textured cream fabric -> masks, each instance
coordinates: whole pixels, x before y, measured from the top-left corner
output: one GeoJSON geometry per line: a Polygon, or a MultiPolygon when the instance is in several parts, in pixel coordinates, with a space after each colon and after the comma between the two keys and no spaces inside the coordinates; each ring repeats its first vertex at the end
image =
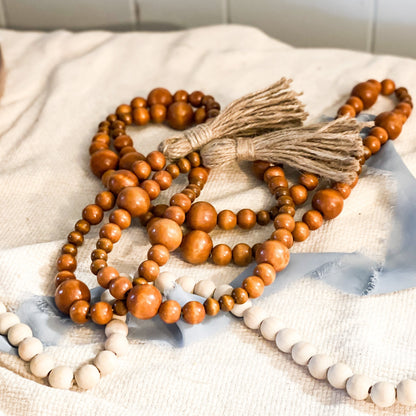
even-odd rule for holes
{"type": "MultiPolygon", "coordinates": [[[[312,121],[323,115],[333,115],[356,83],[369,78],[381,79],[390,77],[416,94],[415,60],[338,50],[295,49],[270,38],[252,28],[236,26],[216,26],[184,32],[114,34],[105,32],[73,33],[66,32],[38,33],[0,32],[8,73],[5,94],[0,103],[0,185],[2,200],[0,219],[0,299],[13,309],[29,295],[53,295],[54,264],[61,244],[86,204],[103,188],[88,168],[88,147],[96,125],[119,104],[159,86],[175,89],[200,89],[215,96],[223,106],[245,93],[266,86],[284,75],[294,79],[294,88],[301,91],[312,121]]],[[[236,319],[227,331],[182,349],[134,339],[127,357],[121,358],[119,369],[90,392],[52,390],[31,376],[26,365],[15,356],[0,353],[0,413],[7,415],[195,415],[373,415],[381,413],[370,403],[357,403],[324,382],[313,380],[306,371],[236,319]]],[[[303,279],[280,292],[258,301],[270,312],[297,329],[322,352],[326,352],[350,365],[354,371],[369,374],[375,381],[385,379],[396,382],[405,377],[416,378],[416,329],[413,321],[416,311],[416,288],[382,296],[358,297],[341,293],[319,281],[303,279]]],[[[388,178],[367,172],[347,201],[342,215],[313,234],[308,241],[295,247],[294,251],[352,251],[360,249],[377,258],[382,257],[388,243],[389,224],[395,192],[388,178]]],[[[200,198],[212,202],[217,209],[268,208],[274,199],[243,165],[213,172],[200,198]]],[[[77,366],[91,359],[101,347],[101,335],[77,327],[71,331],[59,347],[48,348],[59,362],[77,366]]],[[[146,254],[148,244],[143,229],[135,227],[124,234],[109,260],[125,272],[133,273],[146,254]]],[[[231,281],[241,271],[236,267],[217,268],[211,265],[192,267],[186,265],[175,255],[165,268],[200,279],[211,276],[217,283],[231,281]]],[[[395,145],[412,172],[416,174],[416,118],[412,116],[395,145]]],[[[161,139],[169,136],[169,129],[160,127],[130,128],[137,148],[144,153],[154,150],[161,139]]],[[[225,236],[217,230],[213,232],[214,243],[259,242],[272,232],[272,226],[248,232],[234,230],[225,236]]],[[[93,233],[80,253],[78,277],[94,287],[94,277],[89,272],[88,256],[97,236],[93,233]]],[[[416,414],[412,410],[396,405],[382,414],[416,414]]],[[[392,105],[383,97],[375,107],[377,112],[392,105]]]]}

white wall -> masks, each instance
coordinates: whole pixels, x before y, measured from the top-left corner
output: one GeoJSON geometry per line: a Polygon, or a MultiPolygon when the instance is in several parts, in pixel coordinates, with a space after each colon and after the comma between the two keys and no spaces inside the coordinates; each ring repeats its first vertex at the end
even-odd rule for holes
{"type": "Polygon", "coordinates": [[[113,30],[167,30],[223,23],[238,23],[256,26],[272,36],[296,46],[305,47],[335,47],[346,48],[416,57],[416,0],[410,0],[0,0],[0,26],[18,29],[45,29],[66,28],[75,30],[103,28],[113,30]]]}

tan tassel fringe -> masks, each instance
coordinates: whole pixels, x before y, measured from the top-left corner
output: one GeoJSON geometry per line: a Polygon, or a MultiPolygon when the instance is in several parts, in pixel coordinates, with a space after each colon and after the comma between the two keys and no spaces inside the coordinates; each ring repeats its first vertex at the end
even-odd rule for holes
{"type": "Polygon", "coordinates": [[[359,134],[362,126],[354,119],[348,118],[340,118],[328,123],[320,123],[307,126],[274,131],[252,138],[230,138],[212,141],[204,146],[200,152],[205,166],[212,168],[235,161],[247,160],[251,161],[262,160],[278,163],[283,163],[296,169],[313,173],[340,182],[351,183],[355,178],[360,166],[359,159],[363,154],[363,147],[362,140],[359,134]]]}
{"type": "Polygon", "coordinates": [[[159,148],[169,160],[174,160],[185,156],[194,150],[198,150],[210,141],[217,139],[237,137],[247,137],[262,134],[269,131],[286,128],[300,126],[307,117],[303,103],[296,98],[299,94],[290,89],[291,80],[283,78],[276,83],[260,91],[249,94],[232,102],[229,106],[210,122],[196,126],[187,130],[175,137],[163,141],[159,148]]]}

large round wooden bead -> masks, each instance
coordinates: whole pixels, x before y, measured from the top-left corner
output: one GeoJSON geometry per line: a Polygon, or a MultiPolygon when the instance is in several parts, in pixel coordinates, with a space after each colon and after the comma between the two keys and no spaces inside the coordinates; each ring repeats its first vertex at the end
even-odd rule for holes
{"type": "Polygon", "coordinates": [[[123,189],[127,187],[137,186],[139,182],[136,175],[130,171],[125,169],[121,169],[112,174],[108,180],[108,188],[112,193],[117,194],[123,189]]]}
{"type": "Polygon", "coordinates": [[[368,82],[363,82],[356,85],[351,92],[351,96],[355,96],[361,99],[364,105],[364,109],[368,109],[370,107],[376,102],[378,94],[376,89],[372,83],[368,82]]]}
{"type": "Polygon", "coordinates": [[[101,325],[105,325],[111,321],[113,317],[113,313],[111,305],[109,303],[100,301],[91,306],[90,311],[92,321],[97,324],[101,325]]]}
{"type": "Polygon", "coordinates": [[[161,104],[165,106],[169,106],[172,103],[173,99],[172,95],[168,90],[164,88],[159,87],[152,90],[151,90],[147,98],[147,103],[149,107],[150,107],[156,104],[161,104]]]}
{"type": "Polygon", "coordinates": [[[158,312],[160,317],[165,323],[170,324],[177,322],[180,318],[181,314],[181,307],[179,303],[177,301],[173,300],[166,300],[166,301],[162,303],[160,307],[158,312]]]}
{"type": "Polygon", "coordinates": [[[185,261],[186,261],[192,264],[201,264],[207,261],[212,249],[213,245],[211,238],[206,232],[199,230],[193,230],[184,236],[181,246],[181,253],[185,261]]]}
{"type": "Polygon", "coordinates": [[[188,323],[193,325],[201,323],[205,317],[205,311],[204,307],[200,302],[194,301],[190,301],[184,305],[182,309],[182,313],[184,321],[188,323]]]}
{"type": "Polygon", "coordinates": [[[92,154],[90,161],[90,167],[94,175],[100,178],[103,173],[108,170],[112,169],[116,169],[118,164],[119,159],[116,153],[110,150],[106,149],[102,149],[97,151],[92,154]]]}
{"type": "Polygon", "coordinates": [[[337,217],[341,212],[343,208],[343,199],[341,195],[338,191],[331,189],[324,189],[316,192],[312,200],[312,207],[322,213],[324,219],[332,219],[337,217]]]}
{"type": "Polygon", "coordinates": [[[122,190],[118,195],[117,200],[117,206],[124,209],[128,211],[132,217],[137,217],[142,215],[148,212],[150,207],[150,199],[148,193],[140,187],[127,187],[122,190]]]}
{"type": "Polygon", "coordinates": [[[148,284],[143,284],[132,287],[134,288],[128,293],[126,304],[129,311],[134,316],[139,319],[150,319],[154,317],[157,313],[161,304],[162,300],[162,296],[159,290],[155,286],[148,284]]]}
{"type": "Polygon", "coordinates": [[[392,112],[383,112],[376,117],[375,121],[375,125],[381,127],[387,131],[389,138],[393,140],[397,138],[400,134],[402,129],[403,122],[400,114],[392,112]]]}
{"type": "Polygon", "coordinates": [[[160,244],[166,247],[170,251],[174,250],[180,246],[183,238],[182,231],[179,225],[175,221],[165,218],[155,221],[148,229],[149,242],[153,245],[160,244]]]}
{"type": "Polygon", "coordinates": [[[216,225],[217,221],[217,213],[214,207],[208,202],[200,201],[192,205],[186,216],[187,225],[192,229],[204,231],[208,233],[214,229],[216,225]]]}
{"type": "Polygon", "coordinates": [[[90,301],[90,292],[87,286],[82,282],[78,280],[74,279],[69,279],[61,283],[57,288],[55,292],[55,303],[58,309],[63,313],[68,314],[70,307],[72,303],[78,300],[84,300],[88,302],[90,301]]]}
{"type": "Polygon", "coordinates": [[[257,249],[255,257],[257,264],[262,263],[267,263],[271,264],[274,268],[276,272],[283,270],[288,265],[290,258],[290,253],[287,247],[282,243],[278,241],[274,240],[267,240],[257,249]]]}
{"type": "Polygon", "coordinates": [[[167,112],[167,121],[170,126],[175,129],[182,130],[186,128],[191,124],[193,116],[193,111],[191,105],[187,103],[182,101],[178,101],[170,105],[167,112]]]}
{"type": "Polygon", "coordinates": [[[386,79],[381,82],[381,94],[384,95],[389,95],[393,93],[395,89],[395,82],[390,79],[386,79]]]}

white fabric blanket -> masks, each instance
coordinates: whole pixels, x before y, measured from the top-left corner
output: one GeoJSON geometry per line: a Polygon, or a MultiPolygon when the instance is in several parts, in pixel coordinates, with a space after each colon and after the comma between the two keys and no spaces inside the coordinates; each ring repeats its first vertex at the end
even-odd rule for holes
{"type": "MultiPolygon", "coordinates": [[[[217,26],[182,32],[117,34],[105,32],[68,33],[64,31],[41,33],[0,32],[8,75],[4,97],[0,101],[0,187],[2,195],[0,253],[0,299],[13,309],[31,295],[53,295],[54,266],[61,244],[86,205],[103,186],[88,170],[88,146],[97,124],[119,105],[160,85],[170,89],[202,90],[215,96],[223,106],[243,94],[265,86],[284,76],[293,78],[295,90],[302,91],[311,120],[334,113],[356,83],[371,78],[382,79],[390,77],[416,95],[416,60],[339,50],[317,49],[295,49],[270,38],[256,29],[238,26],[217,26]]],[[[326,383],[312,379],[306,369],[298,366],[287,356],[236,320],[226,331],[182,349],[136,339],[115,373],[104,378],[98,387],[89,392],[53,390],[35,379],[17,356],[0,353],[0,413],[7,415],[214,415],[373,415],[381,413],[373,404],[355,402],[326,383]]],[[[350,365],[355,372],[369,374],[373,379],[397,382],[403,378],[416,378],[416,288],[381,296],[359,297],[341,293],[319,281],[304,279],[282,291],[257,302],[299,331],[319,349],[350,365]]],[[[387,179],[370,173],[364,176],[346,203],[342,215],[313,234],[308,241],[295,247],[295,251],[353,251],[359,249],[379,257],[386,249],[394,194],[387,179]]],[[[211,201],[217,209],[249,207],[255,209],[271,206],[272,196],[248,173],[247,166],[233,167],[213,173],[200,199],[211,201]]],[[[90,330],[77,328],[70,331],[60,346],[48,348],[59,363],[77,366],[91,359],[101,347],[101,337],[90,330]]],[[[142,229],[136,228],[128,231],[111,255],[110,262],[131,274],[146,255],[148,244],[142,229]]],[[[236,267],[217,268],[211,265],[190,267],[175,256],[166,268],[181,275],[188,274],[198,279],[212,277],[217,283],[231,281],[241,271],[236,267]]],[[[416,174],[416,116],[411,116],[395,146],[412,172],[416,174]]],[[[144,153],[154,150],[161,139],[171,134],[168,128],[160,127],[131,128],[137,149],[144,153]]],[[[224,236],[216,230],[213,235],[214,243],[258,242],[272,233],[272,226],[249,232],[233,231],[224,236]]],[[[92,233],[80,255],[78,276],[92,287],[96,286],[95,278],[89,272],[89,251],[94,246],[96,234],[92,233]]],[[[396,405],[382,414],[415,414],[413,410],[396,405]]],[[[373,110],[378,111],[393,104],[382,97],[373,110]]]]}

